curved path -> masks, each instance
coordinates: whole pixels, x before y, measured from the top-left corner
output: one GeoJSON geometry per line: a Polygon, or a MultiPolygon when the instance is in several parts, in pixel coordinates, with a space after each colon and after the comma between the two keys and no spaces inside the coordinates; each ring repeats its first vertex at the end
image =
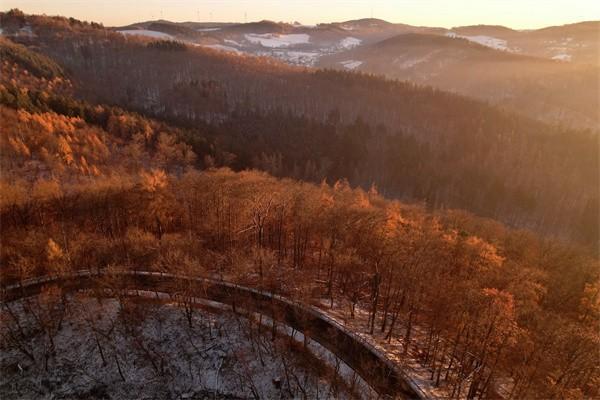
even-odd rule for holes
{"type": "Polygon", "coordinates": [[[417,399],[427,398],[414,382],[379,350],[335,321],[319,310],[270,293],[222,281],[203,278],[195,278],[159,272],[131,271],[80,271],[72,275],[52,276],[30,279],[19,284],[0,287],[0,301],[9,302],[22,298],[39,294],[44,286],[51,284],[60,286],[66,291],[74,291],[84,289],[104,289],[129,291],[138,290],[184,296],[203,298],[232,306],[234,311],[238,307],[248,311],[258,312],[301,332],[335,354],[362,377],[379,395],[390,398],[417,399]]]}

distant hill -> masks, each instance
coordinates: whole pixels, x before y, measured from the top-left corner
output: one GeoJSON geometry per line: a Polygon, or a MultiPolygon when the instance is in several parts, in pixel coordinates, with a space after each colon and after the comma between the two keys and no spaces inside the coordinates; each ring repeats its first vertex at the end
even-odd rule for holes
{"type": "Polygon", "coordinates": [[[180,39],[189,40],[203,45],[203,36],[196,35],[197,30],[212,40],[211,44],[227,45],[227,41],[235,40],[237,49],[254,55],[259,51],[244,39],[243,34],[282,34],[305,33],[311,36],[310,46],[299,47],[287,46],[278,53],[272,55],[290,63],[305,64],[306,60],[300,60],[296,57],[286,57],[287,52],[305,49],[318,53],[313,65],[320,56],[332,53],[334,42],[349,36],[359,40],[361,45],[368,45],[404,33],[419,33],[462,36],[474,41],[493,44],[501,41],[503,49],[520,54],[580,63],[600,65],[599,45],[600,29],[600,21],[592,21],[549,27],[533,30],[515,30],[508,27],[493,25],[481,25],[461,26],[450,29],[435,27],[422,27],[390,22],[379,19],[368,18],[341,22],[326,23],[311,26],[264,21],[245,23],[204,23],[196,22],[174,23],[166,21],[155,21],[143,22],[119,29],[141,28],[151,30],[152,23],[157,31],[179,35],[180,39]],[[191,31],[176,31],[167,25],[176,25],[191,29],[191,31]]]}
{"type": "Polygon", "coordinates": [[[508,36],[519,34],[519,32],[510,28],[504,26],[496,25],[473,25],[469,26],[465,26],[455,27],[451,28],[451,31],[461,35],[477,36],[478,35],[492,36],[504,38],[508,36]]]}
{"type": "Polygon", "coordinates": [[[165,21],[150,21],[116,29],[127,34],[179,41],[228,53],[272,57],[292,65],[361,71],[432,86],[475,97],[543,121],[575,127],[596,129],[600,123],[598,92],[600,69],[600,21],[591,21],[532,30],[515,30],[508,27],[493,25],[474,25],[451,28],[421,27],[389,22],[379,19],[367,18],[312,26],[264,21],[245,23],[176,23],[165,21]],[[499,51],[487,51],[483,46],[499,51]],[[481,46],[468,45],[467,41],[481,46]]]}
{"type": "Polygon", "coordinates": [[[416,33],[399,35],[370,45],[359,46],[345,52],[322,57],[317,65],[321,67],[356,70],[437,87],[481,99],[542,120],[571,126],[596,128],[600,125],[599,102],[600,66],[571,63],[524,55],[506,50],[506,41],[482,36],[458,36],[452,33],[445,36],[416,33]]]}

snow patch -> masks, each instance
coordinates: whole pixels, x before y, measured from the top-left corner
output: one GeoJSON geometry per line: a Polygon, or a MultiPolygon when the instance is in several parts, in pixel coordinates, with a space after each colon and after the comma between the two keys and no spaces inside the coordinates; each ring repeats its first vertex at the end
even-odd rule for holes
{"type": "Polygon", "coordinates": [[[218,31],[222,29],[218,27],[217,27],[215,28],[200,28],[196,30],[199,32],[207,32],[218,31]]]}
{"type": "Polygon", "coordinates": [[[340,41],[339,43],[339,47],[347,49],[350,49],[359,46],[362,42],[362,40],[352,37],[346,37],[346,38],[340,41]]]}
{"type": "MultiPolygon", "coordinates": [[[[291,382],[290,391],[291,398],[300,398],[300,392],[287,375],[300,376],[305,397],[319,399],[330,398],[331,381],[314,373],[317,371],[290,350],[290,340],[282,336],[275,342],[270,340],[270,330],[264,329],[258,334],[255,323],[226,311],[213,313],[203,308],[194,308],[190,325],[181,309],[175,304],[153,305],[148,302],[149,309],[141,309],[143,302],[127,309],[139,318],[135,323],[127,322],[126,315],[117,300],[97,298],[68,297],[69,312],[53,338],[56,348],[49,360],[50,368],[46,369],[40,359],[28,360],[16,347],[4,348],[0,354],[0,398],[39,398],[40,388],[44,388],[44,398],[54,398],[57,392],[61,398],[87,398],[96,390],[106,391],[105,398],[249,398],[251,394],[261,398],[282,398],[285,382],[291,382]],[[286,354],[285,364],[281,354],[286,354]]],[[[46,338],[37,327],[35,320],[26,314],[23,300],[11,305],[22,327],[33,334],[27,337],[26,347],[42,355],[46,338]]],[[[309,339],[309,350],[316,357],[311,359],[329,366],[338,359],[309,339]]],[[[340,375],[349,382],[352,370],[340,368],[340,375]]],[[[343,388],[338,394],[341,399],[352,398],[343,388]]],[[[304,337],[297,333],[291,338],[302,344],[304,337]]],[[[290,328],[279,326],[278,331],[291,335],[290,328]]],[[[364,384],[356,390],[359,395],[369,387],[364,384]]],[[[372,398],[374,393],[365,391],[361,398],[372,398]]]]}
{"type": "Polygon", "coordinates": [[[236,41],[234,40],[228,39],[224,39],[224,42],[228,44],[233,45],[238,47],[242,47],[242,45],[236,41]]]}
{"type": "Polygon", "coordinates": [[[364,63],[362,61],[350,60],[346,60],[348,61],[344,61],[340,62],[344,67],[345,68],[349,70],[353,70],[357,68],[364,63]]]}
{"type": "Polygon", "coordinates": [[[405,60],[401,62],[400,62],[399,58],[394,61],[401,63],[399,64],[400,68],[404,69],[408,69],[413,67],[426,61],[430,57],[425,57],[405,60]]]}
{"type": "Polygon", "coordinates": [[[171,35],[167,34],[163,32],[148,30],[120,30],[119,33],[126,35],[132,35],[149,37],[153,38],[167,40],[171,40],[175,38],[171,35]]]}
{"type": "Polygon", "coordinates": [[[290,63],[298,65],[313,66],[321,55],[319,52],[288,51],[277,51],[272,54],[276,57],[290,63]]]}
{"type": "Polygon", "coordinates": [[[216,44],[212,44],[214,45],[202,45],[202,47],[205,47],[217,50],[235,53],[237,54],[241,54],[243,53],[239,50],[233,47],[224,45],[216,44]]]}
{"type": "Polygon", "coordinates": [[[558,54],[552,57],[553,60],[563,61],[570,62],[572,58],[572,56],[568,54],[564,53],[560,53],[562,54],[558,54]]]}
{"type": "Polygon", "coordinates": [[[264,47],[275,48],[288,47],[292,45],[304,44],[309,43],[311,37],[307,34],[277,34],[270,33],[266,34],[245,34],[246,40],[254,44],[259,44],[264,47]]]}
{"type": "Polygon", "coordinates": [[[476,36],[467,37],[468,40],[481,44],[488,47],[494,48],[500,50],[508,50],[507,41],[505,40],[487,36],[480,35],[476,36]]]}
{"type": "Polygon", "coordinates": [[[453,32],[447,32],[445,36],[453,38],[460,38],[468,40],[482,45],[488,47],[504,51],[511,51],[507,45],[507,41],[505,40],[483,35],[472,36],[460,35],[453,32]]]}

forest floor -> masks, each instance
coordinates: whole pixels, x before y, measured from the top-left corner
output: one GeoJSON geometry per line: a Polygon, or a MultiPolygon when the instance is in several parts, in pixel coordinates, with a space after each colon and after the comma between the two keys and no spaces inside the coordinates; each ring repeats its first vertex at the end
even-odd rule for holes
{"type": "Polygon", "coordinates": [[[75,398],[198,399],[279,398],[350,398],[356,395],[355,390],[336,378],[338,372],[311,352],[305,351],[299,343],[283,336],[272,342],[268,328],[262,335],[249,320],[226,311],[193,310],[191,328],[183,309],[173,304],[142,304],[128,300],[125,307],[116,299],[97,299],[79,296],[70,299],[59,326],[53,326],[57,316],[55,308],[51,321],[45,318],[38,303],[30,299],[10,303],[11,313],[19,319],[20,329],[7,311],[3,309],[0,348],[0,398],[23,399],[37,398],[48,399],[75,398]],[[33,360],[20,351],[17,344],[34,356],[33,360]],[[27,334],[20,337],[19,332],[27,334]]]}
{"type": "Polygon", "coordinates": [[[404,334],[405,327],[399,321],[390,340],[385,338],[387,331],[382,333],[378,323],[376,325],[373,334],[369,333],[368,323],[370,312],[356,305],[354,318],[349,318],[350,305],[335,301],[332,307],[329,299],[323,299],[315,305],[328,316],[376,348],[388,358],[399,366],[429,398],[449,398],[453,388],[441,378],[439,386],[435,386],[435,381],[432,377],[432,369],[421,362],[422,356],[420,345],[426,342],[426,336],[422,329],[414,326],[408,354],[404,354],[405,345],[404,334]]]}

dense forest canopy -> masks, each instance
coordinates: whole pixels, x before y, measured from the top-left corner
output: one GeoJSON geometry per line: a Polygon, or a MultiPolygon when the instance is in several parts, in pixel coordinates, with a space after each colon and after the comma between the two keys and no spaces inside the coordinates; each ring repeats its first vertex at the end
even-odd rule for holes
{"type": "MultiPolygon", "coordinates": [[[[600,395],[600,370],[598,365],[600,284],[598,273],[598,160],[597,133],[566,130],[519,117],[463,97],[365,75],[289,68],[261,59],[248,59],[172,44],[130,39],[77,20],[13,14],[2,14],[2,25],[31,26],[32,35],[0,40],[2,71],[0,79],[0,217],[2,224],[0,275],[3,284],[15,283],[34,276],[113,267],[140,268],[222,278],[279,293],[303,302],[342,307],[348,320],[366,313],[365,336],[380,332],[390,342],[403,343],[405,354],[418,347],[421,362],[432,370],[430,381],[455,397],[492,397],[503,387],[507,398],[592,398],[600,395]],[[555,241],[538,233],[561,233],[572,240],[555,241]],[[516,229],[472,212],[534,230],[516,229]],[[425,201],[418,205],[400,202],[393,197],[425,201]]],[[[3,331],[2,344],[19,347],[18,327],[7,325],[15,331],[3,331]]]]}
{"type": "Polygon", "coordinates": [[[12,24],[32,27],[32,35],[17,35],[15,39],[52,57],[71,73],[76,85],[75,94],[84,100],[121,106],[192,130],[190,144],[199,137],[214,140],[214,151],[236,157],[209,154],[229,163],[215,163],[239,169],[251,167],[264,169],[278,176],[289,176],[319,182],[326,179],[330,182],[343,178],[366,189],[375,184],[384,195],[412,201],[424,201],[432,208],[460,208],[500,220],[512,226],[523,227],[597,247],[599,238],[597,205],[599,199],[598,132],[570,130],[533,121],[466,98],[425,87],[355,73],[294,68],[265,58],[229,55],[209,49],[185,46],[180,43],[127,37],[100,27],[74,20],[24,15],[23,21],[12,24]]]}

